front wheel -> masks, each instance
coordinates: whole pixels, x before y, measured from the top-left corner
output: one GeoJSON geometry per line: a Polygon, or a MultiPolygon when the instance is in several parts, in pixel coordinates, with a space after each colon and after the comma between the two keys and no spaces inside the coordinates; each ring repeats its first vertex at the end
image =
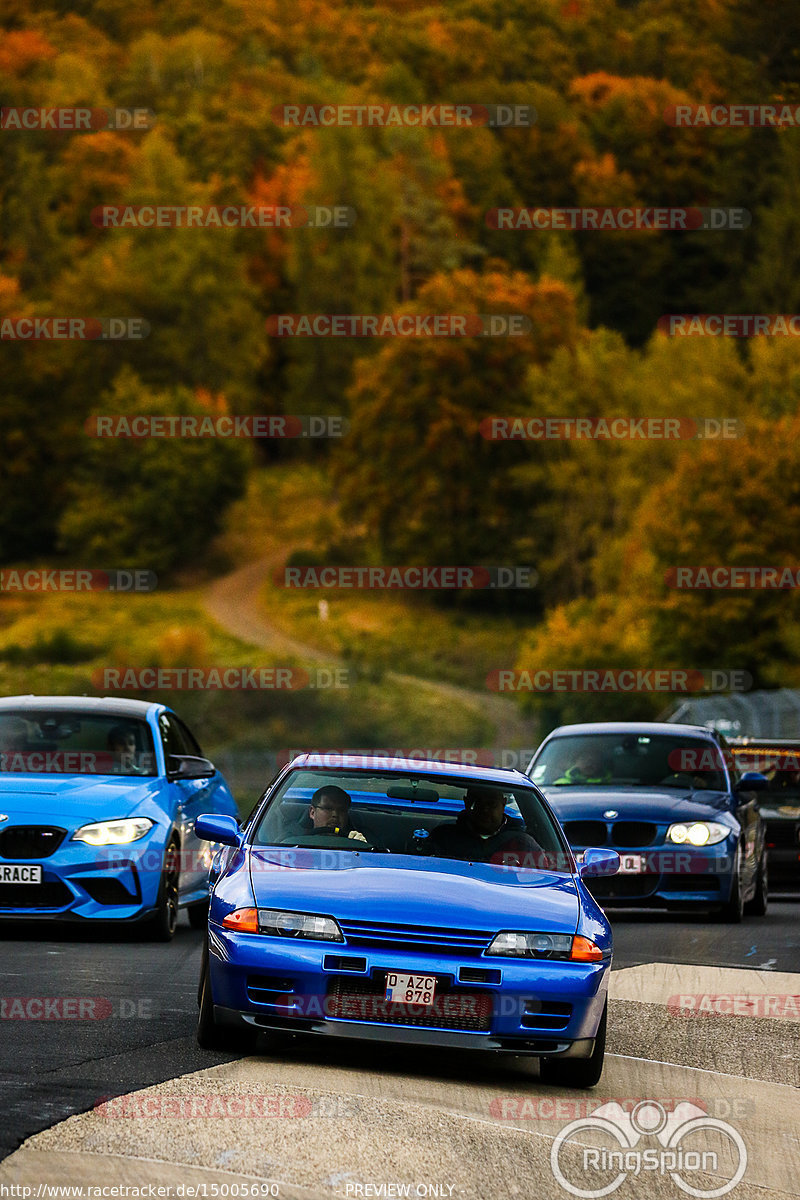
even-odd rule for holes
{"type": "Polygon", "coordinates": [[[177,924],[179,908],[179,867],[180,855],[177,841],[174,837],[169,843],[165,852],[161,875],[155,915],[149,919],[146,926],[148,935],[153,941],[170,942],[174,936],[177,924]]]}
{"type": "Polygon", "coordinates": [[[766,847],[762,852],[757,875],[756,888],[753,898],[745,905],[745,910],[748,915],[762,916],[766,915],[768,906],[768,869],[767,852],[766,847]]]}
{"type": "Polygon", "coordinates": [[[207,947],[204,947],[199,988],[198,990],[199,1010],[196,1032],[197,1043],[202,1049],[232,1053],[246,1053],[254,1048],[256,1034],[243,1030],[222,1026],[215,1020],[207,947]]]}
{"type": "Polygon", "coordinates": [[[737,849],[732,881],[730,897],[727,902],[723,904],[719,912],[719,920],[724,923],[738,924],[742,922],[744,914],[744,904],[741,883],[741,850],[737,849]]]}
{"type": "Polygon", "coordinates": [[[606,1000],[591,1056],[585,1060],[542,1057],[540,1061],[540,1078],[544,1083],[560,1086],[576,1088],[591,1088],[599,1082],[603,1070],[606,1041],[607,1019],[607,1000],[606,1000]]]}

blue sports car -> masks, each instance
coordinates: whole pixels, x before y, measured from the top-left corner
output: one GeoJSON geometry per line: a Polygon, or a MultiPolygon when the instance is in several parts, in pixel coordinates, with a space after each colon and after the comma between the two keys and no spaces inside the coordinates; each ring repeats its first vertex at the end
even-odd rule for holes
{"type": "Polygon", "coordinates": [[[199,990],[198,1042],[207,1049],[249,1044],[261,1033],[273,1044],[298,1033],[537,1056],[545,1081],[588,1088],[599,1080],[604,1058],[607,986],[613,946],[608,921],[586,888],[581,876],[615,871],[619,857],[611,850],[589,851],[580,870],[543,794],[519,771],[374,757],[305,754],[294,759],[274,780],[242,830],[231,817],[200,816],[196,833],[222,845],[216,863],[199,990]]]}
{"type": "Polygon", "coordinates": [[[158,941],[172,939],[180,907],[186,907],[192,925],[205,926],[212,850],[195,836],[195,817],[210,810],[233,819],[238,809],[224,779],[205,757],[192,734],[174,713],[164,705],[128,699],[29,696],[0,698],[0,919],[143,922],[143,929],[158,941]]]}
{"type": "Polygon", "coordinates": [[[578,852],[588,845],[613,847],[620,855],[620,871],[614,878],[593,880],[592,893],[607,906],[682,910],[712,907],[725,921],[739,923],[745,912],[763,916],[767,909],[767,847],[756,795],[768,786],[765,776],[752,772],[739,774],[725,737],[713,729],[672,723],[617,722],[570,725],[557,728],[540,745],[527,769],[528,776],[544,791],[563,824],[572,848],[578,852]]]}

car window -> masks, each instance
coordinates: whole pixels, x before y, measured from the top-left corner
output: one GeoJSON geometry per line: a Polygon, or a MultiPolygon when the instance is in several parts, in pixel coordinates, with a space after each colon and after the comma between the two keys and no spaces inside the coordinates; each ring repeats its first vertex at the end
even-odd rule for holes
{"type": "Polygon", "coordinates": [[[144,720],[113,715],[55,710],[21,708],[17,710],[5,708],[0,713],[0,771],[63,774],[150,776],[157,774],[151,729],[144,720]]]}
{"type": "Polygon", "coordinates": [[[178,755],[195,754],[194,750],[190,748],[180,724],[171,714],[161,713],[159,717],[159,728],[165,755],[178,755]]]}
{"type": "Polygon", "coordinates": [[[535,784],[546,787],[585,787],[618,786],[726,790],[728,785],[723,769],[723,752],[711,739],[628,732],[565,735],[553,737],[543,745],[531,764],[530,775],[535,784]]]}
{"type": "Polygon", "coordinates": [[[571,870],[571,856],[556,821],[533,787],[507,786],[460,778],[392,773],[297,769],[284,779],[252,824],[250,836],[255,846],[296,846],[346,850],[373,849],[379,852],[430,857],[456,858],[535,868],[571,870]]]}
{"type": "Polygon", "coordinates": [[[180,734],[187,748],[185,753],[196,756],[202,756],[203,754],[199,744],[194,736],[182,720],[173,714],[170,716],[170,723],[176,727],[180,734]]]}

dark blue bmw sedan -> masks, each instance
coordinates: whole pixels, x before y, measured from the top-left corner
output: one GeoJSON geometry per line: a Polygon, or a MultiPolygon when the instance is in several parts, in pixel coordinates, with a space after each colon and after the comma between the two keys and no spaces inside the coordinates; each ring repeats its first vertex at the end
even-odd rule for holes
{"type": "Polygon", "coordinates": [[[558,823],[540,791],[521,772],[374,757],[301,755],[285,768],[268,789],[243,830],[230,817],[199,817],[197,833],[220,844],[200,983],[198,1039],[202,1047],[220,1048],[264,1034],[271,1043],[296,1033],[531,1055],[540,1058],[543,1079],[586,1088],[600,1080],[605,1045],[606,999],[612,944],[609,922],[588,892],[581,876],[616,870],[619,858],[612,850],[588,850],[578,869],[558,823]]]}
{"type": "Polygon", "coordinates": [[[757,793],[768,785],[765,776],[753,772],[740,774],[723,735],[708,728],[668,723],[617,722],[560,726],[547,736],[528,765],[527,774],[544,791],[557,814],[573,849],[579,853],[589,846],[614,848],[620,855],[620,871],[612,878],[592,880],[592,893],[606,906],[673,909],[712,908],[726,921],[740,922],[745,912],[764,916],[767,908],[767,852],[757,793]]]}

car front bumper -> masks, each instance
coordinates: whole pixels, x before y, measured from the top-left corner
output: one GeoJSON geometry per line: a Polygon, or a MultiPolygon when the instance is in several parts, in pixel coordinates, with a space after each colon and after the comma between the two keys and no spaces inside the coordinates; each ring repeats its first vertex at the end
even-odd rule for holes
{"type": "Polygon", "coordinates": [[[350,948],[346,944],[291,940],[258,934],[230,933],[213,924],[209,932],[209,970],[216,1020],[227,1025],[407,1044],[466,1048],[503,1053],[589,1057],[606,1000],[610,959],[594,964],[515,960],[483,955],[469,956],[441,955],[364,947],[350,948]],[[384,999],[385,977],[390,971],[437,977],[437,996],[433,1006],[390,1004],[384,999]]]}

